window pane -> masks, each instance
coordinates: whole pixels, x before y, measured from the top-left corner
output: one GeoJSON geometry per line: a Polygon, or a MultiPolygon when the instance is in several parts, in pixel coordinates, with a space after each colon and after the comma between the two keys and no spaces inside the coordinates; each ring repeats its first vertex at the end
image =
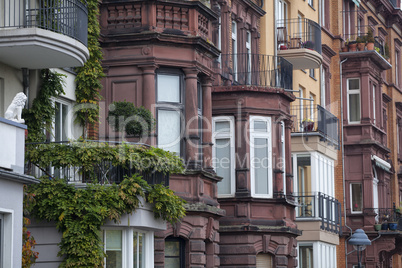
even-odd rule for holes
{"type": "Polygon", "coordinates": [[[61,107],[62,106],[61,104],[56,102],[55,104],[56,108],[55,121],[55,141],[61,141],[61,126],[62,122],[61,115],[62,114],[61,107]]]}
{"type": "Polygon", "coordinates": [[[348,80],[349,84],[349,90],[358,89],[360,88],[359,81],[360,83],[359,79],[350,79],[348,80]]]}
{"type": "Polygon", "coordinates": [[[165,259],[165,266],[163,267],[170,268],[180,268],[180,259],[178,258],[169,258],[165,259]]]}
{"type": "Polygon", "coordinates": [[[179,268],[181,267],[180,258],[180,241],[165,241],[165,266],[163,267],[170,268],[179,268]]]}
{"type": "Polygon", "coordinates": [[[265,121],[259,121],[255,120],[254,123],[254,130],[256,131],[263,132],[267,132],[267,122],[265,121]]]}
{"type": "Polygon", "coordinates": [[[361,212],[362,210],[362,185],[360,184],[358,184],[354,183],[356,184],[351,184],[352,198],[352,211],[355,212],[361,212]]]}
{"type": "Polygon", "coordinates": [[[298,189],[297,190],[300,194],[309,193],[311,192],[311,159],[310,155],[298,155],[297,158],[297,185],[298,189]]]}
{"type": "Polygon", "coordinates": [[[180,155],[180,114],[178,111],[158,110],[158,147],[169,151],[174,152],[178,155],[180,155]]]}
{"type": "Polygon", "coordinates": [[[63,141],[67,141],[67,114],[68,112],[67,105],[62,104],[62,129],[61,127],[62,135],[62,139],[63,141]]]}
{"type": "Polygon", "coordinates": [[[351,122],[360,121],[360,94],[350,94],[349,97],[349,119],[351,122]]]}
{"type": "Polygon", "coordinates": [[[220,182],[218,182],[218,194],[231,194],[231,172],[230,143],[230,138],[226,139],[217,139],[215,142],[216,165],[215,166],[217,175],[223,177],[223,180],[220,182]]]}
{"type": "Polygon", "coordinates": [[[176,75],[177,76],[171,75],[163,75],[159,74],[157,77],[157,101],[160,102],[169,102],[180,103],[180,76],[176,75]]]}
{"type": "Polygon", "coordinates": [[[218,132],[230,132],[230,122],[228,121],[220,121],[215,123],[215,131],[218,132]]]}
{"type": "Polygon", "coordinates": [[[300,260],[299,261],[300,268],[313,268],[313,247],[311,246],[300,246],[299,249],[300,260]]]}
{"type": "Polygon", "coordinates": [[[122,268],[122,231],[120,230],[106,230],[106,245],[105,243],[107,259],[106,260],[106,267],[109,268],[122,268]]]}
{"type": "Polygon", "coordinates": [[[145,244],[144,238],[145,234],[136,232],[134,232],[133,235],[133,248],[134,268],[140,268],[145,267],[145,257],[144,253],[145,249],[144,250],[145,245],[144,242],[145,244]]]}
{"type": "Polygon", "coordinates": [[[264,138],[254,138],[254,158],[251,162],[255,171],[254,178],[255,176],[255,194],[269,194],[268,175],[268,162],[269,164],[268,157],[268,139],[264,138]]]}

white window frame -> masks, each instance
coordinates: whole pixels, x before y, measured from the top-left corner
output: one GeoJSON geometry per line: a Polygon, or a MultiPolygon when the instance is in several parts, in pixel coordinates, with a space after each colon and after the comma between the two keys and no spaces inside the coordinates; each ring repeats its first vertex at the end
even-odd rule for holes
{"type": "Polygon", "coordinates": [[[250,31],[246,31],[246,44],[245,44],[247,56],[247,79],[246,77],[247,84],[251,84],[251,67],[252,67],[251,63],[252,59],[251,45],[251,33],[250,31]]]}
{"type": "Polygon", "coordinates": [[[360,182],[351,182],[350,185],[350,205],[351,213],[354,214],[361,214],[363,211],[363,199],[364,201],[363,194],[363,184],[360,182]],[[362,210],[360,211],[354,211],[353,208],[353,196],[352,185],[354,185],[357,184],[361,185],[361,194],[362,210]]]}
{"type": "MultiPolygon", "coordinates": [[[[13,267],[14,245],[14,231],[15,233],[14,225],[15,227],[14,220],[14,210],[10,209],[2,208],[0,206],[0,216],[2,219],[2,223],[0,227],[0,251],[1,249],[0,256],[1,254],[0,263],[0,268],[13,267]]],[[[18,232],[22,232],[22,230],[18,230],[18,232]]]]}
{"type": "Polygon", "coordinates": [[[286,133],[285,122],[283,121],[280,122],[281,128],[281,142],[282,154],[283,172],[283,191],[285,195],[286,193],[286,188],[287,190],[286,181],[286,133]]]}
{"type": "Polygon", "coordinates": [[[308,0],[308,3],[312,8],[314,3],[313,1],[314,0],[308,0]]]}
{"type": "Polygon", "coordinates": [[[373,207],[376,214],[377,214],[375,218],[376,222],[379,222],[378,207],[379,209],[379,201],[378,184],[379,182],[377,172],[375,166],[375,165],[372,166],[373,172],[373,207]]]}
{"type": "Polygon", "coordinates": [[[232,27],[231,40],[232,38],[232,46],[233,64],[233,68],[234,80],[237,81],[238,79],[238,73],[237,52],[238,48],[237,47],[237,25],[236,21],[233,20],[231,25],[232,27]]]}
{"type": "Polygon", "coordinates": [[[325,77],[325,69],[322,65],[320,68],[321,80],[320,86],[321,100],[321,106],[326,107],[326,93],[325,82],[326,84],[325,77]]]}
{"type": "Polygon", "coordinates": [[[255,116],[250,116],[249,122],[250,142],[250,166],[251,188],[251,194],[253,197],[266,198],[273,198],[273,192],[272,169],[272,136],[271,117],[255,116]],[[268,162],[268,179],[267,177],[269,189],[267,194],[256,194],[255,187],[255,169],[253,165],[254,157],[254,138],[265,138],[268,140],[267,145],[268,143],[267,154],[269,159],[268,162]],[[267,132],[262,132],[254,131],[254,121],[265,121],[267,124],[267,132]]]}
{"type": "MultiPolygon", "coordinates": [[[[66,122],[62,121],[63,116],[61,110],[61,118],[59,118],[60,122],[62,122],[60,131],[61,135],[61,137],[63,136],[62,132],[65,131],[67,132],[65,133],[67,141],[73,137],[72,128],[73,130],[73,125],[71,124],[72,120],[72,112],[73,106],[71,102],[57,98],[52,98],[53,105],[56,109],[56,103],[58,103],[62,106],[63,105],[67,106],[67,109],[66,122]]],[[[53,132],[52,130],[51,141],[54,141],[52,142],[58,141],[57,137],[56,136],[56,114],[52,124],[53,132]]]]}
{"type": "MultiPolygon", "coordinates": [[[[104,231],[111,230],[122,230],[122,267],[131,268],[140,268],[138,266],[134,267],[133,252],[134,245],[133,242],[133,238],[134,232],[139,232],[144,234],[144,241],[145,245],[143,255],[144,253],[144,268],[154,268],[154,231],[146,231],[138,229],[132,228],[120,228],[106,227],[102,229],[101,235],[103,236],[103,241],[105,241],[106,232],[104,231]]],[[[104,268],[106,268],[106,258],[104,258],[104,268]]],[[[105,247],[103,247],[105,254],[106,252],[105,247]]]]}
{"type": "MultiPolygon", "coordinates": [[[[222,50],[222,46],[221,41],[222,43],[222,36],[221,38],[222,32],[222,27],[221,22],[222,24],[222,19],[221,14],[218,19],[218,44],[217,46],[220,51],[222,50]]],[[[221,63],[221,53],[220,53],[218,58],[218,62],[221,63]]]]}
{"type": "MultiPolygon", "coordinates": [[[[235,197],[235,186],[236,188],[235,179],[236,175],[235,171],[236,167],[235,148],[235,141],[234,120],[234,116],[216,116],[218,117],[213,117],[212,130],[213,135],[212,139],[214,144],[212,151],[212,156],[213,160],[216,160],[216,140],[221,139],[230,139],[230,149],[231,147],[230,154],[230,194],[218,194],[219,198],[231,197],[235,197]],[[217,133],[215,129],[215,124],[218,122],[229,122],[230,127],[229,132],[219,132],[217,133]]],[[[212,161],[216,171],[216,165],[217,165],[216,161],[212,161]]],[[[218,186],[219,188],[219,181],[218,186]]]]}
{"type": "Polygon", "coordinates": [[[376,86],[374,83],[372,86],[373,103],[373,123],[376,124],[376,86]]]}
{"type": "Polygon", "coordinates": [[[301,267],[300,262],[300,246],[312,246],[313,248],[313,267],[316,268],[326,267],[327,268],[336,268],[337,266],[336,255],[337,257],[336,250],[336,245],[331,244],[322,242],[312,241],[307,241],[305,242],[298,242],[297,244],[298,260],[298,267],[301,267]]]}
{"type": "Polygon", "coordinates": [[[361,87],[361,83],[360,78],[348,78],[347,81],[347,107],[348,115],[347,113],[349,125],[350,124],[359,124],[361,121],[361,93],[360,91],[361,87]],[[358,95],[359,101],[359,106],[358,108],[360,120],[358,121],[351,121],[351,115],[349,99],[350,99],[350,95],[358,95]],[[359,82],[359,89],[349,89],[349,81],[351,80],[358,80],[359,82]]]}

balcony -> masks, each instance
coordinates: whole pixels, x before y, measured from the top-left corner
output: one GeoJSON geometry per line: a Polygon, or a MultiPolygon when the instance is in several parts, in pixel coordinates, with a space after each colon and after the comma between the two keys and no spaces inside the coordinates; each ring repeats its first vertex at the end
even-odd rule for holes
{"type": "MultiPolygon", "coordinates": [[[[169,175],[162,172],[155,171],[152,167],[142,170],[136,169],[128,159],[125,165],[116,164],[116,159],[120,157],[128,157],[123,154],[119,155],[115,155],[106,154],[103,161],[90,165],[84,163],[80,166],[72,164],[73,161],[65,160],[62,165],[55,167],[41,167],[41,165],[36,163],[28,162],[26,168],[29,174],[37,177],[46,176],[53,178],[63,178],[66,182],[79,185],[88,183],[111,184],[115,183],[118,184],[127,176],[131,176],[138,173],[150,185],[163,183],[165,186],[169,186],[169,175]]],[[[69,145],[67,150],[72,153],[80,147],[82,148],[79,143],[59,142],[55,142],[51,143],[36,143],[26,144],[28,152],[32,148],[43,145],[49,146],[40,150],[51,150],[55,149],[54,145],[64,143],[68,143],[69,145]]],[[[86,147],[88,150],[88,157],[89,159],[94,152],[91,147],[86,147]]],[[[133,144],[134,146],[145,147],[149,148],[150,147],[142,144],[133,144]]],[[[66,159],[72,159],[68,151],[66,159]]],[[[119,144],[111,144],[106,147],[118,145],[119,144]]],[[[125,148],[120,148],[121,151],[128,150],[125,148]]],[[[151,162],[146,164],[151,167],[151,162]]],[[[136,161],[142,161],[137,159],[136,161]]]]}
{"type": "Polygon", "coordinates": [[[0,0],[0,61],[13,67],[20,68],[38,69],[56,67],[69,67],[82,66],[89,57],[89,52],[87,46],[88,15],[86,6],[79,0],[38,1],[36,0],[29,1],[23,0],[0,0]]]}
{"type": "Polygon", "coordinates": [[[284,57],[292,64],[294,69],[312,69],[319,68],[322,63],[322,58],[321,51],[322,53],[321,40],[321,27],[315,22],[308,19],[289,19],[285,20],[281,20],[277,21],[276,37],[277,39],[277,52],[278,56],[284,57]]]}
{"type": "Polygon", "coordinates": [[[297,204],[296,211],[296,219],[304,221],[320,221],[320,229],[331,232],[337,234],[342,234],[341,221],[341,206],[340,202],[336,199],[320,192],[316,193],[308,194],[299,194],[295,193],[293,196],[297,204]]]}
{"type": "Polygon", "coordinates": [[[380,231],[383,232],[389,232],[402,231],[402,212],[400,207],[395,207],[395,202],[393,208],[365,208],[363,212],[365,217],[369,217],[370,219],[366,222],[374,223],[378,222],[380,224],[387,223],[385,224],[392,223],[396,223],[396,230],[392,230],[392,228],[387,229],[383,227],[380,231]]]}
{"type": "Polygon", "coordinates": [[[246,85],[266,87],[276,87],[286,89],[291,89],[293,82],[293,69],[292,64],[282,57],[278,57],[267,55],[243,53],[239,54],[221,54],[220,68],[216,69],[216,72],[221,74],[221,79],[216,79],[214,86],[227,85],[246,85]]]}
{"type": "Polygon", "coordinates": [[[293,118],[294,122],[293,126],[292,133],[301,133],[306,136],[313,135],[320,135],[322,140],[328,142],[332,144],[337,148],[339,148],[340,141],[339,140],[339,121],[337,117],[328,111],[320,105],[316,105],[316,107],[312,104],[307,106],[291,105],[291,114],[293,118]]]}

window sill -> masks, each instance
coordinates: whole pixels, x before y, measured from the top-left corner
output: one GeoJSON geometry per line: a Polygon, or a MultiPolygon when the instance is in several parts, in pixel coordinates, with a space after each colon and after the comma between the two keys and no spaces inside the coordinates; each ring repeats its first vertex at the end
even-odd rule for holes
{"type": "Polygon", "coordinates": [[[314,77],[309,75],[309,77],[315,81],[316,81],[318,80],[314,77]]]}
{"type": "Polygon", "coordinates": [[[309,7],[315,11],[316,11],[314,7],[312,5],[308,4],[309,7]]]}

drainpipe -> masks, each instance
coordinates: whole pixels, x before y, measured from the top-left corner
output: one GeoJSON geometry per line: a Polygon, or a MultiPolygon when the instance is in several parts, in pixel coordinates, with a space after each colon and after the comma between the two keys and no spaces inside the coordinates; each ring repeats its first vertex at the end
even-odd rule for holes
{"type": "Polygon", "coordinates": [[[29,91],[30,93],[29,86],[29,69],[25,68],[22,68],[23,84],[23,88],[25,96],[26,94],[27,100],[25,103],[25,108],[28,109],[29,109],[29,91]]]}
{"type": "MultiPolygon", "coordinates": [[[[344,217],[344,226],[348,228],[352,234],[353,230],[347,225],[346,210],[346,196],[345,191],[345,169],[344,162],[345,164],[344,157],[344,135],[343,126],[344,128],[343,119],[343,91],[342,82],[343,84],[342,77],[342,64],[348,60],[348,58],[347,58],[340,62],[340,99],[341,119],[340,117],[341,125],[341,131],[342,161],[342,173],[343,193],[343,197],[344,217]]],[[[347,249],[347,243],[348,239],[345,239],[345,262],[347,267],[347,256],[348,258],[347,249]]]]}

